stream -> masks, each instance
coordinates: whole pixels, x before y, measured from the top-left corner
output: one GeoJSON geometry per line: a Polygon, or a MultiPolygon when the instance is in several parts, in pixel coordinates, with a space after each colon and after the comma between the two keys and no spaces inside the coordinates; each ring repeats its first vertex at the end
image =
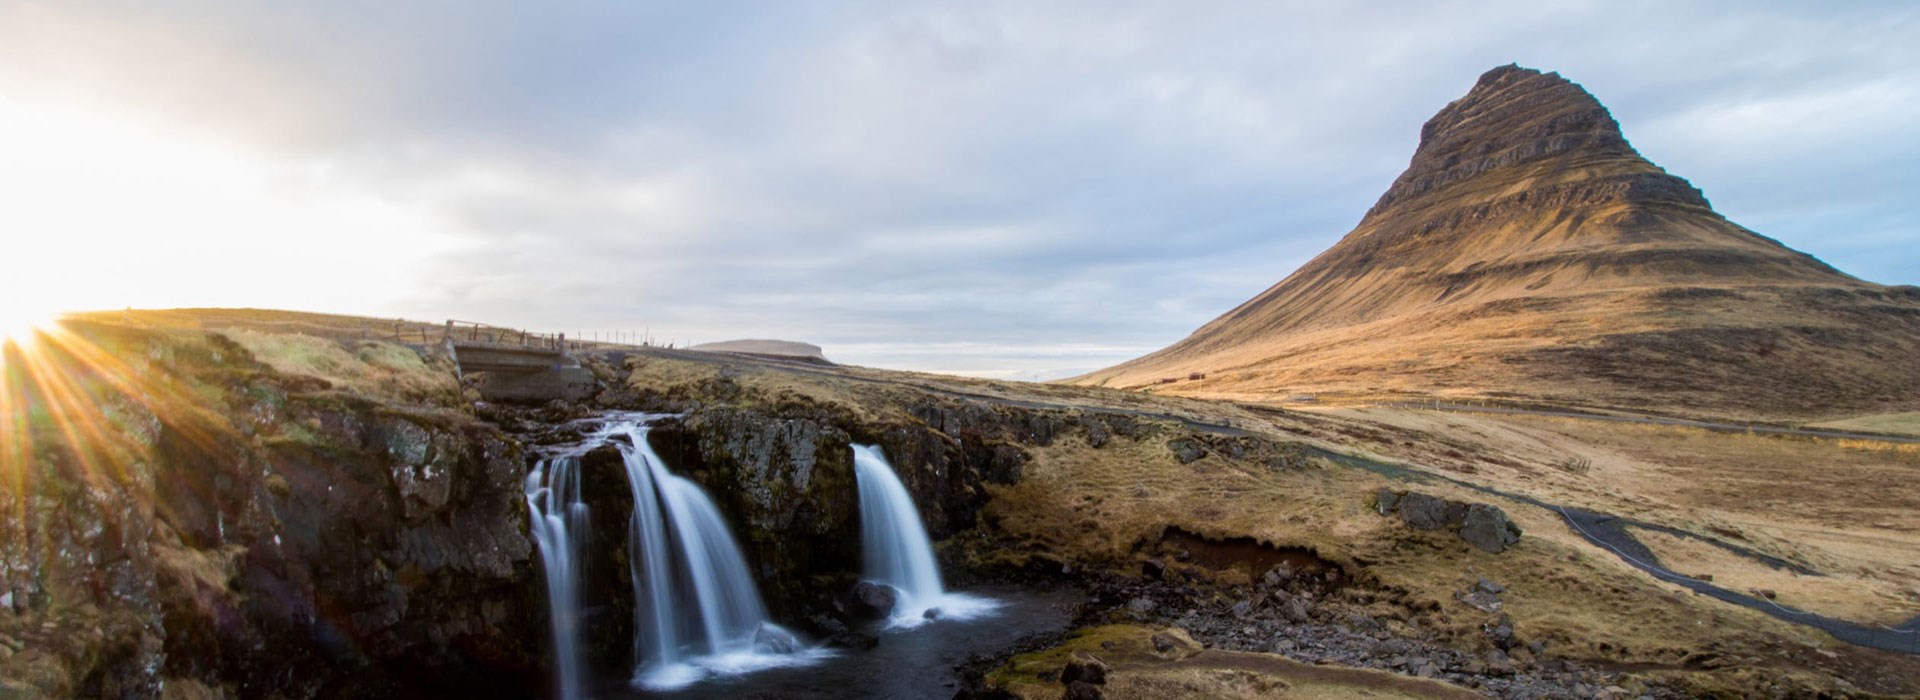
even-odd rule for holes
{"type": "Polygon", "coordinates": [[[867,629],[879,637],[879,644],[871,650],[833,649],[833,656],[804,667],[775,668],[737,676],[715,677],[673,692],[648,692],[631,689],[610,689],[599,697],[640,698],[668,698],[676,700],[718,700],[732,698],[841,698],[858,699],[951,697],[960,687],[956,668],[976,655],[1002,653],[1033,634],[1060,634],[1069,627],[1075,610],[1086,599],[1077,589],[1049,590],[986,585],[963,592],[1000,602],[1001,607],[992,613],[967,620],[940,620],[909,629],[867,629]]]}

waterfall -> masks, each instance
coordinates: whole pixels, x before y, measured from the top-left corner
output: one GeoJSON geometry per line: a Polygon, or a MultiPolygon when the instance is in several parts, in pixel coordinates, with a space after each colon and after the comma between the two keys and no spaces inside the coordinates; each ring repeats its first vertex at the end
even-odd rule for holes
{"type": "Polygon", "coordinates": [[[588,525],[588,507],[581,499],[577,454],[541,460],[527,477],[525,490],[531,514],[531,527],[541,558],[547,586],[559,697],[563,700],[578,700],[583,697],[584,668],[579,649],[579,634],[576,626],[579,616],[579,581],[583,559],[580,555],[588,525]]]}
{"type": "Polygon", "coordinates": [[[929,538],[912,498],[877,445],[852,445],[861,516],[864,578],[894,587],[898,599],[890,619],[891,627],[912,627],[932,619],[965,619],[993,610],[999,604],[985,598],[945,592],[929,538]]]}
{"type": "Polygon", "coordinates": [[[594,447],[611,443],[621,452],[635,508],[627,532],[635,607],[633,684],[655,690],[680,687],[714,674],[735,674],[766,668],[807,663],[827,655],[824,650],[803,648],[791,633],[772,623],[744,558],[717,506],[696,483],[673,474],[649,444],[647,422],[655,416],[621,415],[609,421],[580,444],[538,463],[528,477],[526,492],[548,587],[560,698],[582,699],[586,680],[579,640],[580,584],[589,536],[589,495],[582,492],[579,471],[581,456],[594,447]]]}

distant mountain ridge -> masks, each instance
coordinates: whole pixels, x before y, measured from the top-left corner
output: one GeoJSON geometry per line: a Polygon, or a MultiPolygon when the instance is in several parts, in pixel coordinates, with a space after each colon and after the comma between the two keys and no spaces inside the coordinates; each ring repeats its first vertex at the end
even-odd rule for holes
{"type": "Polygon", "coordinates": [[[1755,417],[1834,415],[1920,406],[1920,289],[1866,283],[1723,218],[1696,188],[1640,156],[1605,107],[1582,87],[1554,74],[1510,65],[1487,71],[1464,97],[1449,104],[1426,123],[1411,163],[1344,239],[1272,287],[1161,351],[1068,381],[1134,388],[1176,378],[1164,391],[1252,400],[1312,392],[1407,392],[1486,396],[1755,417]]]}

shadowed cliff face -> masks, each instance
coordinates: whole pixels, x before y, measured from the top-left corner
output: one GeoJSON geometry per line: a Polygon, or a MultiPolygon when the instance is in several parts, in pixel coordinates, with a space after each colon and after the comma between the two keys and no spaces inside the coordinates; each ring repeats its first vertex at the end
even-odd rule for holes
{"type": "Polygon", "coordinates": [[[174,697],[362,697],[460,691],[477,696],[523,697],[546,686],[540,585],[528,538],[520,449],[497,430],[444,407],[401,406],[331,389],[323,379],[276,373],[224,338],[78,326],[36,365],[9,364],[9,420],[26,416],[26,431],[8,434],[9,447],[25,448],[0,462],[0,618],[0,638],[19,641],[27,651],[0,655],[0,697],[27,697],[174,697]]]}
{"type": "Polygon", "coordinates": [[[864,419],[842,408],[775,402],[757,405],[694,405],[683,417],[659,423],[649,439],[676,471],[702,483],[735,519],[736,533],[757,571],[764,596],[777,617],[795,619],[832,606],[832,598],[850,589],[861,566],[859,509],[851,444],[879,444],[912,496],[932,536],[943,539],[975,525],[988,496],[987,485],[1017,482],[1028,456],[1025,448],[1048,445],[1072,418],[1060,413],[929,399],[898,407],[902,411],[882,420],[864,419]]]}
{"type": "Polygon", "coordinates": [[[1920,373],[1875,363],[1884,348],[1920,349],[1920,294],[1858,280],[1722,218],[1694,186],[1649,162],[1633,149],[1608,111],[1583,88],[1552,73],[1505,65],[1483,75],[1471,90],[1427,121],[1412,162],[1349,235],[1273,287],[1161,351],[1075,381],[1133,387],[1203,371],[1207,381],[1168,388],[1185,394],[1245,397],[1317,391],[1504,392],[1523,397],[1631,406],[1647,400],[1707,413],[1754,409],[1758,415],[1803,415],[1902,408],[1913,403],[1920,373]],[[1762,377],[1775,384],[1840,384],[1840,394],[1779,390],[1755,403],[1726,393],[1726,376],[1762,377]],[[1632,355],[1635,372],[1623,374],[1606,362],[1632,355]]]}

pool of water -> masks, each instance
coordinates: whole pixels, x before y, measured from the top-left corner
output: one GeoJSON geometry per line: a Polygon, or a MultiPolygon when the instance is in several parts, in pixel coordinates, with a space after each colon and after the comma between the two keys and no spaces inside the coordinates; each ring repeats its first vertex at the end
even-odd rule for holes
{"type": "Polygon", "coordinates": [[[985,587],[966,590],[965,594],[998,602],[997,610],[965,619],[942,619],[907,628],[877,626],[868,630],[879,638],[879,645],[870,650],[832,649],[832,655],[803,666],[767,669],[739,675],[710,677],[690,686],[668,692],[652,692],[631,688],[608,689],[594,695],[603,698],[666,698],[676,700],[717,700],[725,698],[815,698],[888,699],[951,698],[960,685],[954,668],[976,654],[1003,651],[1030,634],[1063,632],[1069,625],[1076,607],[1086,599],[1078,590],[1040,590],[1005,587],[985,587]]]}

